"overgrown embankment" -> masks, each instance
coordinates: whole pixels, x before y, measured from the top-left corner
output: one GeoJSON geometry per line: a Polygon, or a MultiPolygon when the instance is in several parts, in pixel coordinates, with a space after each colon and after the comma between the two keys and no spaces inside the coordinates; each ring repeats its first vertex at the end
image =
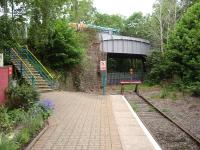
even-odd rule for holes
{"type": "Polygon", "coordinates": [[[190,92],[197,96],[200,96],[200,45],[199,41],[200,29],[199,31],[200,25],[200,2],[190,7],[187,11],[182,17],[170,34],[168,43],[165,45],[166,49],[164,53],[155,52],[149,59],[149,65],[151,69],[149,75],[149,80],[155,83],[161,83],[168,82],[173,86],[183,91],[190,92]]]}

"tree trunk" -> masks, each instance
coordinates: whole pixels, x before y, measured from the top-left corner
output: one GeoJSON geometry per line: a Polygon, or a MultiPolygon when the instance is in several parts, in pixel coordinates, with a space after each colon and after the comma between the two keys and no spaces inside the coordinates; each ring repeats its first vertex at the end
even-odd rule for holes
{"type": "Polygon", "coordinates": [[[12,23],[14,20],[14,0],[11,0],[11,5],[12,9],[11,7],[12,11],[12,23]]]}
{"type": "Polygon", "coordinates": [[[160,47],[162,54],[164,54],[164,50],[163,45],[164,44],[163,39],[163,27],[162,14],[162,4],[163,6],[162,0],[160,2],[160,18],[159,16],[160,24],[160,47]]]}
{"type": "Polygon", "coordinates": [[[3,7],[4,15],[7,15],[8,13],[8,1],[6,0],[4,0],[3,7]]]}

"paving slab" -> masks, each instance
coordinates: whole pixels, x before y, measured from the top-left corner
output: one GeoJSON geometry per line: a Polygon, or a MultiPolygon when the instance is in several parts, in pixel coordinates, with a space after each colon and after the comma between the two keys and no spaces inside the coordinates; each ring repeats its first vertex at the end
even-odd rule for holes
{"type": "Polygon", "coordinates": [[[119,135],[117,126],[113,115],[112,108],[112,104],[109,96],[101,96],[89,94],[82,93],[64,92],[53,92],[51,93],[46,93],[42,94],[41,99],[48,99],[54,102],[55,108],[53,115],[50,119],[50,123],[49,127],[46,131],[34,145],[31,149],[34,150],[122,150],[122,147],[119,135]]]}
{"type": "Polygon", "coordinates": [[[117,124],[123,150],[154,150],[152,149],[160,150],[160,148],[148,131],[144,126],[130,106],[124,97],[120,95],[111,95],[112,107],[113,113],[117,124]]]}
{"type": "Polygon", "coordinates": [[[52,92],[50,93],[45,93],[41,95],[41,99],[49,99],[54,103],[55,107],[53,115],[49,118],[49,127],[45,132],[33,146],[30,150],[150,150],[154,149],[154,148],[139,124],[138,123],[136,118],[134,118],[121,95],[113,96],[102,96],[90,94],[83,93],[67,92],[52,92]]]}

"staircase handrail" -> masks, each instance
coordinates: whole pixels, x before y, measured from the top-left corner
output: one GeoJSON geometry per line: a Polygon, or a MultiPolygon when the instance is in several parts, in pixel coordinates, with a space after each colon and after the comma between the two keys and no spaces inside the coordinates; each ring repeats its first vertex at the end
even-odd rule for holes
{"type": "Polygon", "coordinates": [[[21,58],[27,59],[29,62],[30,63],[32,64],[35,69],[36,69],[43,79],[47,81],[49,86],[52,86],[50,87],[54,88],[54,85],[55,81],[53,77],[42,64],[30,50],[28,50],[27,46],[25,47],[20,49],[19,51],[19,55],[23,57],[21,58]]]}
{"type": "Polygon", "coordinates": [[[15,49],[11,48],[11,49],[15,54],[17,57],[22,63],[31,75],[34,79],[35,80],[36,79],[33,73],[32,72],[23,60],[16,51],[15,49]]]}
{"type": "Polygon", "coordinates": [[[52,75],[50,73],[42,64],[33,53],[29,50],[27,46],[26,47],[27,50],[36,61],[38,64],[39,62],[39,64],[49,77],[53,80],[54,79],[52,75]]]}

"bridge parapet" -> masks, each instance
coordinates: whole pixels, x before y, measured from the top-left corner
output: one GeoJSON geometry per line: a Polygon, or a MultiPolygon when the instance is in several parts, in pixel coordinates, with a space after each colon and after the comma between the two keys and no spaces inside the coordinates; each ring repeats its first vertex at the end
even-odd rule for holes
{"type": "Polygon", "coordinates": [[[100,49],[102,52],[111,53],[127,54],[144,55],[146,56],[151,54],[150,46],[150,42],[147,40],[142,39],[138,38],[123,36],[118,35],[114,35],[102,33],[99,34],[100,44],[100,49]]]}

